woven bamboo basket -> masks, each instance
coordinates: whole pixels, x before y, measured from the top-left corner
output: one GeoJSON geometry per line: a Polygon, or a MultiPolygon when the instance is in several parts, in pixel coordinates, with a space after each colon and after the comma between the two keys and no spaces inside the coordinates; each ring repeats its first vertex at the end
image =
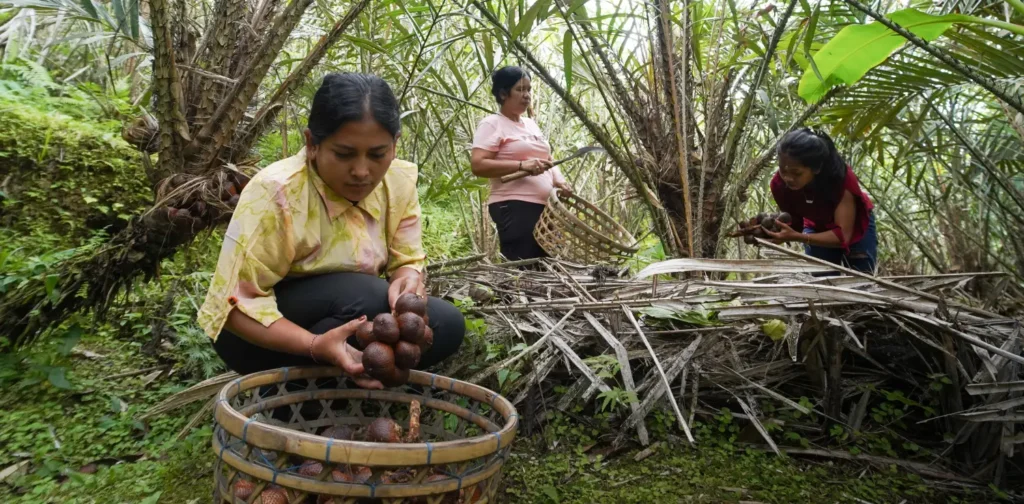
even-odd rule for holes
{"type": "Polygon", "coordinates": [[[504,464],[517,431],[518,416],[512,404],[502,396],[473,384],[414,370],[406,386],[385,390],[362,390],[336,367],[299,367],[274,370],[247,375],[225,385],[216,401],[213,448],[217,456],[214,501],[218,503],[276,504],[283,496],[289,504],[350,504],[367,502],[435,504],[494,503],[504,464]],[[356,430],[379,417],[393,418],[404,430],[408,429],[411,401],[420,402],[420,442],[386,444],[336,439],[319,435],[329,427],[344,425],[356,430]],[[339,478],[341,474],[359,474],[359,478],[339,478]]]}
{"type": "Polygon", "coordinates": [[[573,194],[560,194],[559,189],[553,189],[549,196],[547,205],[534,229],[534,236],[540,246],[551,256],[582,264],[621,263],[636,253],[635,240],[631,234],[611,217],[596,206],[573,194]]]}

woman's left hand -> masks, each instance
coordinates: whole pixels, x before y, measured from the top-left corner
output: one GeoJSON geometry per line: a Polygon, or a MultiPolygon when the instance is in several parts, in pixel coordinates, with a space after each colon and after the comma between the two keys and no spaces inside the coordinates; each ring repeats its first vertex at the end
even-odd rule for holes
{"type": "Polygon", "coordinates": [[[569,194],[573,194],[573,192],[570,186],[566,183],[559,182],[555,182],[554,185],[555,187],[564,193],[569,194]]]}
{"type": "Polygon", "coordinates": [[[393,310],[396,301],[402,295],[406,293],[413,293],[422,297],[426,296],[426,288],[422,280],[422,274],[414,270],[409,269],[407,272],[400,269],[392,280],[388,290],[389,305],[393,310]]]}
{"type": "Polygon", "coordinates": [[[802,242],[805,241],[803,233],[798,232],[791,228],[790,225],[776,221],[777,224],[780,230],[777,232],[773,232],[769,230],[765,229],[766,234],[770,236],[775,243],[782,243],[794,241],[798,241],[802,242]]]}

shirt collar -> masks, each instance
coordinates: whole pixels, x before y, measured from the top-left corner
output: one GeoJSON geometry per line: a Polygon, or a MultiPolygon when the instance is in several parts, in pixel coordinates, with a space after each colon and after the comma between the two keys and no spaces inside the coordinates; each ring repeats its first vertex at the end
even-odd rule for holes
{"type": "Polygon", "coordinates": [[[333,220],[346,212],[354,206],[358,206],[376,220],[379,220],[382,212],[382,197],[384,190],[384,180],[380,182],[369,195],[356,205],[347,199],[336,194],[321,178],[305,158],[305,150],[303,149],[301,156],[313,185],[327,208],[329,217],[333,220]]]}

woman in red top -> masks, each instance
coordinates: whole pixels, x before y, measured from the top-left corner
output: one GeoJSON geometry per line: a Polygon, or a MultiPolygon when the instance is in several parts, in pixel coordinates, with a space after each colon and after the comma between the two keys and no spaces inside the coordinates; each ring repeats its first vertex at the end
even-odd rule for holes
{"type": "Polygon", "coordinates": [[[780,231],[767,233],[778,242],[800,242],[805,244],[805,252],[809,255],[867,273],[874,273],[877,257],[877,237],[872,202],[860,186],[857,177],[838,152],[831,138],[826,133],[800,128],[786,133],[778,147],[779,170],[770,183],[773,196],[780,209],[791,214],[793,226],[801,226],[802,233],[780,222],[780,231]]]}

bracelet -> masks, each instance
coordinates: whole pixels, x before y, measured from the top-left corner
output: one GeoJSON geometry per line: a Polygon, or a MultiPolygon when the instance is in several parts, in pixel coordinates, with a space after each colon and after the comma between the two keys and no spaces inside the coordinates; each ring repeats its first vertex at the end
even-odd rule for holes
{"type": "Polygon", "coordinates": [[[522,161],[521,159],[518,163],[518,171],[522,171],[522,161]]]}
{"type": "Polygon", "coordinates": [[[313,351],[313,346],[316,340],[322,334],[314,334],[309,346],[309,354],[314,363],[319,364],[321,363],[315,358],[313,351]]]}

